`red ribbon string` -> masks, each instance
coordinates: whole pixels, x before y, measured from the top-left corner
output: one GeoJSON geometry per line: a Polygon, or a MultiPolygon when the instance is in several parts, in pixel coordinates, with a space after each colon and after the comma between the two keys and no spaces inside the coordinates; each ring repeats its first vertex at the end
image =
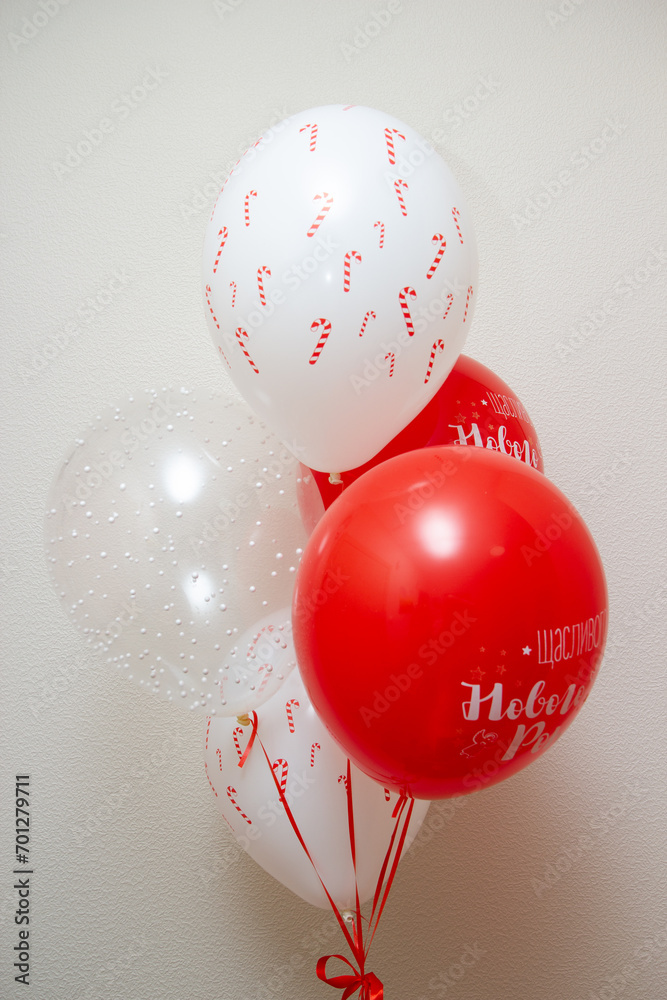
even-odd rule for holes
{"type": "MultiPolygon", "coordinates": [[[[404,847],[414,805],[414,799],[410,797],[408,809],[405,813],[403,826],[400,835],[389,876],[388,876],[382,901],[379,907],[375,921],[367,947],[366,954],[370,948],[389,894],[404,847]]],[[[390,854],[393,841],[400,822],[402,808],[399,813],[388,852],[387,851],[387,858],[390,854]]],[[[378,880],[378,889],[381,885],[380,880],[378,880]]],[[[379,892],[376,889],[376,898],[379,892]]]]}
{"type": "MultiPolygon", "coordinates": [[[[287,800],[274,771],[265,748],[259,735],[257,741],[262,750],[274,782],[280,801],[284,808],[289,821],[320,882],[348,944],[355,958],[358,958],[356,940],[352,938],[341,916],[335,903],[322,879],[300,831],[287,800]]],[[[363,966],[363,954],[360,960],[363,966]]]]}
{"type": "MultiPolygon", "coordinates": [[[[358,886],[356,859],[356,850],[352,786],[351,764],[348,758],[346,770],[346,790],[348,817],[348,827],[355,886],[356,919],[353,924],[353,931],[357,954],[366,955],[363,946],[363,934],[361,909],[358,886]]],[[[363,963],[359,967],[363,973],[363,963]]]]}
{"type": "Polygon", "coordinates": [[[316,967],[316,974],[321,981],[344,991],[340,1000],[346,1000],[355,993],[359,991],[359,1000],[383,1000],[383,984],[374,973],[365,971],[365,963],[392,885],[405,842],[415,800],[402,792],[392,814],[396,821],[379,875],[373,901],[371,916],[368,922],[370,935],[369,943],[364,947],[361,910],[357,875],[351,766],[348,758],[346,789],[350,846],[355,882],[355,916],[352,922],[353,929],[351,934],[323,880],[304,840],[258,732],[258,716],[252,712],[252,732],[239,766],[243,766],[256,739],[264,755],[281,803],[298,840],[314,870],[357,964],[353,965],[348,959],[340,955],[329,955],[319,958],[316,967]],[[340,959],[352,970],[352,974],[326,977],[326,965],[331,958],[340,959]]]}

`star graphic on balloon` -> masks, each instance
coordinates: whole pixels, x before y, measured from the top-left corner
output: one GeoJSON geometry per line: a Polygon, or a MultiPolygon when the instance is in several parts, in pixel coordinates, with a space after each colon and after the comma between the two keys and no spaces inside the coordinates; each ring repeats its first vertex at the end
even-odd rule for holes
{"type": "Polygon", "coordinates": [[[473,411],[472,414],[473,418],[478,419],[479,419],[480,415],[478,411],[473,411]]]}
{"type": "Polygon", "coordinates": [[[507,668],[503,665],[498,665],[496,668],[496,672],[501,675],[505,673],[507,668]]]}
{"type": "Polygon", "coordinates": [[[485,674],[485,671],[483,671],[478,667],[471,672],[471,676],[475,679],[481,682],[482,678],[485,674]]]}
{"type": "Polygon", "coordinates": [[[485,651],[485,647],[480,647],[480,652],[484,653],[485,651]]]}
{"type": "Polygon", "coordinates": [[[500,654],[503,658],[506,654],[506,649],[505,651],[504,649],[500,651],[500,654]]]}
{"type": "Polygon", "coordinates": [[[485,406],[489,406],[488,405],[487,401],[483,400],[481,401],[481,405],[485,406]]]}
{"type": "Polygon", "coordinates": [[[456,418],[457,422],[462,423],[464,422],[465,418],[463,414],[459,412],[459,413],[455,415],[455,420],[456,418]]]}
{"type": "Polygon", "coordinates": [[[522,651],[524,656],[525,655],[530,655],[532,651],[530,647],[529,646],[525,646],[522,651]]]}

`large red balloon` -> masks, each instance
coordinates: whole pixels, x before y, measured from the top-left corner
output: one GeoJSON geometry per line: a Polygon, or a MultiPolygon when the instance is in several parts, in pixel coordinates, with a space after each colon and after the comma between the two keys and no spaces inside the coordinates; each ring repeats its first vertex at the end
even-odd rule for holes
{"type": "Polygon", "coordinates": [[[507,384],[490,369],[474,359],[460,355],[454,367],[439,390],[414,420],[365,465],[341,473],[341,485],[330,484],[328,475],[302,466],[297,485],[297,496],[303,523],[311,531],[325,510],[341,495],[342,490],[370,469],[394,456],[419,448],[448,444],[483,447],[509,454],[542,472],[544,468],[538,436],[526,409],[507,384]]]}
{"type": "Polygon", "coordinates": [[[567,728],[587,697],[601,660],[606,639],[608,607],[605,577],[596,546],[579,514],[549,480],[523,463],[486,449],[445,446],[410,452],[387,461],[354,482],[325,513],[307,544],[297,577],[293,621],[298,663],[313,705],[337,741],[360,768],[386,786],[428,799],[464,794],[506,778],[534,760],[567,728]]]}

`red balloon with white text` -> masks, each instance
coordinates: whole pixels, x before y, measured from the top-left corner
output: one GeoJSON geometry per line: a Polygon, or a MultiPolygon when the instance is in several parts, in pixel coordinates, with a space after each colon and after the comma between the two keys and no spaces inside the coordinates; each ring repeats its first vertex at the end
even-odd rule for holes
{"type": "Polygon", "coordinates": [[[340,473],[340,484],[330,484],[328,474],[309,469],[302,465],[297,482],[297,497],[302,520],[307,530],[312,530],[324,511],[341,495],[342,490],[372,468],[388,459],[415,449],[447,444],[481,447],[507,454],[543,472],[543,460],[537,433],[526,409],[511,388],[490,369],[478,361],[461,354],[443,385],[418,415],[369,462],[357,468],[340,473]]]}
{"type": "Polygon", "coordinates": [[[536,759],[565,731],[587,698],[604,652],[608,606],[605,576],[596,546],[582,518],[558,489],[535,469],[489,449],[447,446],[409,452],[379,465],[353,483],[325,513],[308,542],[298,573],[293,612],[295,644],[302,677],[316,711],[351,759],[378,782],[421,798],[443,798],[483,788],[509,776],[536,759]]]}

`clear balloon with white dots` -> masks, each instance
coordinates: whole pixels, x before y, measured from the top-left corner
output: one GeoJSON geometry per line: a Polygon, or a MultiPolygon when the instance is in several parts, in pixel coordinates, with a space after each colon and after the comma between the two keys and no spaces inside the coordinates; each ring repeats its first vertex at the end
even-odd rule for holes
{"type": "Polygon", "coordinates": [[[245,404],[223,393],[184,389],[143,391],[95,416],[61,463],[49,494],[45,523],[46,555],[56,590],[67,614],[93,645],[142,689],[208,715],[239,715],[254,709],[274,693],[295,664],[284,652],[292,646],[281,640],[290,625],[290,609],[297,565],[306,539],[296,502],[297,459],[245,404]]]}

